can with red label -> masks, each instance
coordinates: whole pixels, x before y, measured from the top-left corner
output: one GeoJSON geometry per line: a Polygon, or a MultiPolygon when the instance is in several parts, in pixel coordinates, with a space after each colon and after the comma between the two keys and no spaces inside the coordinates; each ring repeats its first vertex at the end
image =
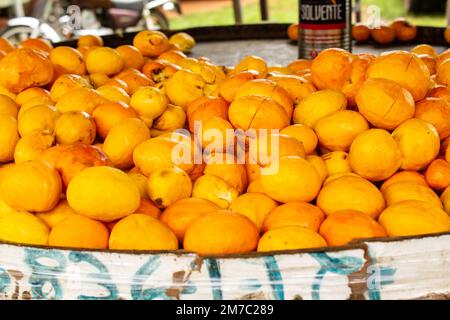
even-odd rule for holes
{"type": "Polygon", "coordinates": [[[299,52],[299,57],[305,59],[313,59],[323,50],[330,48],[341,48],[350,51],[352,43],[351,38],[351,0],[300,0],[299,3],[299,52]]]}

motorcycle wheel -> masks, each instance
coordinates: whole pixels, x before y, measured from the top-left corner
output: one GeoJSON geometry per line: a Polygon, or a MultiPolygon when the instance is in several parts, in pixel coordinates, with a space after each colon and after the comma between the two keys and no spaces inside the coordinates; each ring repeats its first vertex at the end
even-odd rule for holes
{"type": "Polygon", "coordinates": [[[160,10],[158,8],[151,10],[150,15],[151,16],[147,19],[146,24],[147,28],[151,30],[157,30],[161,29],[164,30],[168,30],[170,26],[169,21],[165,14],[160,10]]]}
{"type": "Polygon", "coordinates": [[[33,33],[34,29],[30,27],[25,25],[19,25],[17,26],[8,26],[1,30],[0,32],[0,36],[7,39],[13,43],[14,44],[18,44],[28,38],[30,38],[33,33]]]}

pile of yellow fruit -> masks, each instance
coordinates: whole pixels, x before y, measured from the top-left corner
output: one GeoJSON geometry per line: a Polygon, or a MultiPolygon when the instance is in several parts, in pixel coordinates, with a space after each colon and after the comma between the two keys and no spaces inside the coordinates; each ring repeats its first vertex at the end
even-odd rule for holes
{"type": "MultiPolygon", "coordinates": [[[[183,249],[201,254],[230,254],[346,245],[355,239],[429,234],[450,231],[450,50],[438,55],[431,46],[421,45],[411,51],[388,52],[378,57],[367,54],[354,54],[338,49],[324,50],[314,61],[296,60],[286,66],[270,66],[261,58],[249,55],[232,68],[215,65],[205,57],[192,58],[185,55],[196,43],[189,35],[181,33],[169,39],[159,31],[142,31],[135,36],[133,44],[112,48],[103,46],[102,38],[85,35],[78,40],[78,48],[56,47],[41,39],[29,39],[16,48],[3,39],[0,43],[0,199],[0,241],[60,247],[124,250],[170,250],[183,249]],[[203,133],[198,139],[182,132],[194,132],[197,123],[223,134],[232,130],[270,130],[266,138],[278,141],[278,156],[269,163],[250,161],[247,139],[243,148],[228,148],[231,142],[225,139],[215,151],[208,149],[213,138],[203,133]],[[187,161],[177,162],[173,150],[200,150],[202,162],[195,161],[192,154],[187,154],[187,161]],[[236,158],[239,151],[246,154],[246,161],[216,162],[207,160],[218,156],[236,158]],[[277,171],[264,175],[264,169],[276,162],[277,171]]],[[[274,151],[265,144],[264,152],[274,151]]]]}

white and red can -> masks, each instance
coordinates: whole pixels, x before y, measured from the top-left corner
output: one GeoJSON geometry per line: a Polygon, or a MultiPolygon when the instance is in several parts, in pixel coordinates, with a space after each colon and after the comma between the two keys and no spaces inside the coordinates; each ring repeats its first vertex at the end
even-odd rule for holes
{"type": "Polygon", "coordinates": [[[330,48],[340,48],[351,51],[352,40],[351,39],[351,0],[299,0],[299,30],[298,34],[299,38],[299,57],[305,59],[313,59],[323,50],[330,48]]]}

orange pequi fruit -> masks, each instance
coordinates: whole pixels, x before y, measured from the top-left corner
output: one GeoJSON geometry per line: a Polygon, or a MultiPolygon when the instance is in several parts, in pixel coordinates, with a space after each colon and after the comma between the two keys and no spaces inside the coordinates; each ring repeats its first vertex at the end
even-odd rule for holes
{"type": "Polygon", "coordinates": [[[371,217],[361,212],[353,210],[344,210],[335,212],[327,217],[320,227],[320,233],[326,240],[330,246],[342,246],[347,244],[353,240],[357,239],[378,238],[385,237],[386,233],[383,227],[371,217]]]}
{"type": "Polygon", "coordinates": [[[296,226],[310,229],[317,232],[321,224],[325,218],[325,215],[321,209],[309,203],[303,202],[290,202],[277,207],[268,214],[264,222],[262,230],[263,232],[267,232],[273,229],[290,226],[296,226]]]}
{"type": "Polygon", "coordinates": [[[450,164],[446,160],[438,159],[431,162],[424,174],[426,181],[430,187],[436,190],[442,190],[450,186],[450,164]]]}
{"type": "Polygon", "coordinates": [[[52,63],[51,62],[45,53],[28,48],[21,48],[11,52],[0,61],[0,84],[9,90],[15,93],[19,93],[25,89],[35,86],[44,86],[50,83],[53,79],[54,72],[52,63]]]}
{"type": "Polygon", "coordinates": [[[256,249],[259,239],[259,233],[257,228],[253,222],[243,215],[224,210],[220,210],[203,215],[197,219],[187,228],[183,243],[185,250],[195,252],[201,255],[212,255],[237,254],[250,252],[256,249]]]}
{"type": "Polygon", "coordinates": [[[62,247],[80,248],[87,249],[108,249],[108,244],[109,234],[108,230],[103,223],[76,214],[68,217],[53,227],[49,236],[48,242],[49,246],[62,247]]]}
{"type": "Polygon", "coordinates": [[[220,208],[217,205],[210,201],[205,199],[195,198],[185,198],[177,201],[165,209],[161,215],[160,220],[168,226],[176,235],[181,244],[183,241],[186,230],[196,219],[208,213],[216,211],[220,208]]]}

